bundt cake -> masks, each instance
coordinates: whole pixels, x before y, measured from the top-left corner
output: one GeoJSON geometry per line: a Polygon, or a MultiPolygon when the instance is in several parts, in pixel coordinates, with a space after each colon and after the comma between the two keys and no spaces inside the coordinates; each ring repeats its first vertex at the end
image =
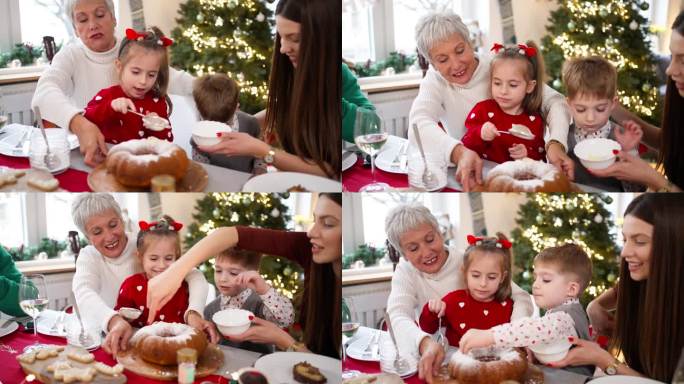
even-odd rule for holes
{"type": "Polygon", "coordinates": [[[185,151],[173,143],[153,137],[143,139],[127,141],[113,146],[109,151],[106,161],[107,171],[113,175],[120,184],[130,187],[149,187],[152,177],[161,174],[167,174],[173,176],[177,182],[185,176],[189,165],[189,160],[185,151]]]}
{"type": "Polygon", "coordinates": [[[526,158],[525,159],[505,162],[494,167],[488,174],[485,179],[483,190],[489,192],[570,192],[575,190],[567,177],[554,166],[550,164],[526,158]]]}
{"type": "Polygon", "coordinates": [[[173,365],[177,364],[177,350],[184,348],[191,348],[197,351],[198,356],[202,354],[206,348],[208,343],[206,337],[203,333],[188,325],[179,323],[158,322],[151,325],[146,326],[137,331],[135,335],[131,338],[131,344],[141,358],[148,362],[161,365],[173,365]]]}
{"type": "Polygon", "coordinates": [[[448,364],[449,375],[460,384],[499,383],[506,380],[511,380],[520,381],[527,370],[527,361],[525,353],[514,349],[500,350],[496,350],[491,348],[483,349],[472,349],[468,354],[464,354],[458,351],[453,354],[448,364]]]}

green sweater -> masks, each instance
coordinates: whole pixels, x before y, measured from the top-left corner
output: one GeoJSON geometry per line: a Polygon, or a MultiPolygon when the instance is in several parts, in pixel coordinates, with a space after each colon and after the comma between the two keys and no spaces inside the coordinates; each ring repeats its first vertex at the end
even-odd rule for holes
{"type": "Polygon", "coordinates": [[[345,64],[342,64],[342,125],[343,129],[342,136],[343,140],[354,142],[354,126],[356,111],[358,107],[375,110],[375,108],[362,92],[353,73],[351,71],[345,64]]]}
{"type": "Polygon", "coordinates": [[[13,316],[24,316],[26,315],[22,310],[19,305],[18,291],[22,275],[16,267],[10,254],[0,245],[0,311],[13,316]]]}

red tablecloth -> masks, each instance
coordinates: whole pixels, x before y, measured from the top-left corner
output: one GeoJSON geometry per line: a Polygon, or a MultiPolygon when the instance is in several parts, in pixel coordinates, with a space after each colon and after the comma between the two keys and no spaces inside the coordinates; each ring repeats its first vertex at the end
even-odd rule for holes
{"type": "MultiPolygon", "coordinates": [[[[64,189],[70,192],[87,192],[91,191],[87,182],[88,173],[70,168],[61,174],[54,176],[60,181],[60,188],[64,189]]],[[[30,166],[28,158],[10,157],[11,156],[0,155],[0,166],[5,166],[17,169],[28,169],[30,166]]]]}
{"type": "MultiPolygon", "coordinates": [[[[372,174],[370,166],[367,168],[363,167],[363,160],[360,155],[355,165],[343,172],[342,177],[344,190],[348,192],[358,192],[360,188],[372,182],[372,174]]],[[[404,174],[399,174],[386,172],[376,167],[375,173],[377,182],[383,182],[395,188],[409,188],[408,176],[404,174]]],[[[441,192],[456,192],[456,190],[449,188],[444,188],[441,192]]]]}
{"type": "MultiPolygon", "coordinates": [[[[379,362],[371,362],[358,360],[348,357],[342,363],[342,370],[356,370],[365,373],[377,373],[381,372],[379,362]]],[[[404,382],[410,384],[422,384],[426,382],[419,379],[417,373],[409,378],[404,378],[404,382]]]]}
{"type": "MultiPolygon", "coordinates": [[[[66,342],[64,338],[55,337],[38,334],[36,339],[32,333],[25,333],[21,325],[18,330],[11,334],[0,338],[0,383],[5,384],[19,384],[24,380],[25,376],[23,371],[16,359],[17,355],[22,353],[24,347],[37,341],[39,343],[64,345],[66,342]]],[[[170,383],[166,382],[145,378],[125,370],[124,373],[129,383],[170,383]]],[[[115,360],[101,348],[92,352],[95,356],[95,360],[111,365],[117,364],[115,360]]],[[[217,383],[227,384],[227,379],[214,375],[195,380],[195,383],[206,381],[217,383]]]]}

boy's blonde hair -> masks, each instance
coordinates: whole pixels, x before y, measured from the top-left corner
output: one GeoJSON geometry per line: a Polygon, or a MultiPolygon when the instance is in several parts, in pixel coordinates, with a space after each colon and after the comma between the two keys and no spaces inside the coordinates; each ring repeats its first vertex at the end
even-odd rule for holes
{"type": "Polygon", "coordinates": [[[553,265],[558,268],[560,274],[568,274],[572,276],[572,280],[578,282],[580,286],[580,295],[588,285],[592,277],[592,264],[590,259],[583,249],[575,244],[569,243],[560,246],[547,248],[541,251],[534,259],[534,264],[540,263],[553,265]]]}
{"type": "Polygon", "coordinates": [[[230,122],[237,109],[239,93],[240,89],[237,83],[225,74],[208,74],[196,79],[193,88],[193,96],[199,112],[203,119],[227,123],[230,122]]]}
{"type": "Polygon", "coordinates": [[[562,73],[562,80],[567,91],[567,97],[570,99],[580,96],[584,96],[593,97],[597,99],[613,99],[617,93],[617,72],[614,66],[604,58],[596,56],[576,58],[564,63],[562,73]]]}

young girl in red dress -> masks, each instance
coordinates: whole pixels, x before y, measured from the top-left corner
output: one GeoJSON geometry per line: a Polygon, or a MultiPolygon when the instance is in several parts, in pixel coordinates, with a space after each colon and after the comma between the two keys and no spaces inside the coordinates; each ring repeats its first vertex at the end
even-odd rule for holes
{"type": "Polygon", "coordinates": [[[475,105],[468,115],[465,122],[466,132],[462,140],[463,144],[476,152],[484,159],[499,163],[528,157],[535,160],[545,160],[544,123],[541,114],[543,79],[544,70],[543,61],[533,42],[528,42],[529,46],[521,43],[514,47],[506,47],[496,43],[492,49],[497,54],[491,63],[491,81],[490,92],[491,98],[475,105]],[[516,126],[526,127],[535,137],[531,139],[525,139],[506,133],[516,126]]]}
{"type": "MultiPolygon", "coordinates": [[[[181,223],[175,222],[170,216],[165,216],[157,222],[147,223],[143,221],[139,222],[140,229],[137,239],[137,256],[141,261],[144,272],[130,276],[122,283],[114,310],[118,310],[123,307],[139,309],[143,312],[139,317],[131,322],[132,326],[141,327],[145,326],[149,311],[146,306],[147,288],[148,280],[164,271],[179,257],[181,252],[180,239],[178,232],[182,227],[181,223]]],[[[187,323],[198,328],[197,324],[202,324],[206,321],[195,311],[187,311],[189,304],[189,292],[187,284],[184,280],[180,288],[172,298],[158,313],[154,320],[172,323],[187,323]]]]}
{"type": "Polygon", "coordinates": [[[481,238],[470,235],[468,237],[469,246],[464,253],[463,271],[467,289],[458,290],[450,292],[441,299],[431,299],[424,307],[419,319],[421,329],[431,334],[437,331],[440,317],[445,317],[443,323],[446,327],[446,337],[450,345],[458,347],[461,337],[470,329],[488,329],[497,325],[509,322],[512,314],[513,304],[511,297],[511,255],[510,250],[511,244],[503,234],[498,233],[497,237],[481,238]]]}
{"type": "Polygon", "coordinates": [[[169,77],[169,70],[167,48],[173,43],[157,27],[140,33],[128,28],[121,44],[115,65],[121,84],[101,90],[87,105],[84,116],[99,127],[107,142],[115,144],[130,140],[151,137],[173,141],[170,124],[163,126],[150,126],[144,124],[141,116],[128,112],[132,110],[145,115],[156,115],[168,120],[171,108],[171,104],[167,92],[169,77]]]}

